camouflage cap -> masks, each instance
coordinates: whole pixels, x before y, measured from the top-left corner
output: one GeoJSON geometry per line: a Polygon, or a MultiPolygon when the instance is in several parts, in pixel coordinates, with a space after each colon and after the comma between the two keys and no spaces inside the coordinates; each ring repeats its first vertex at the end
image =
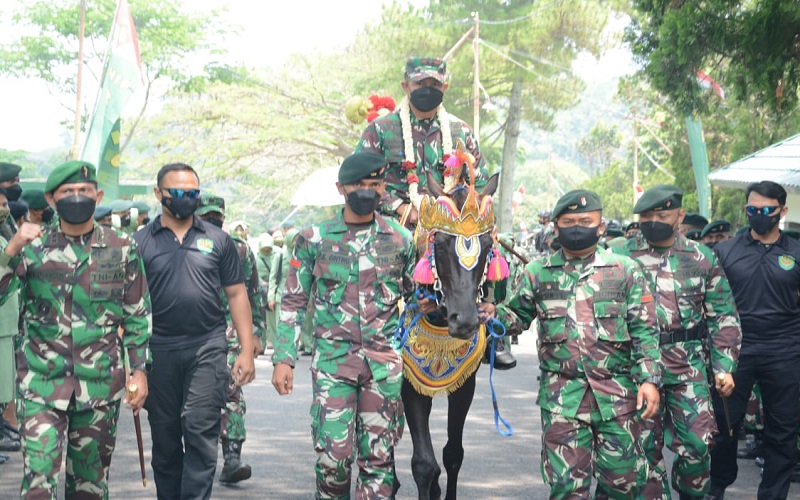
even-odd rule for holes
{"type": "Polygon", "coordinates": [[[149,204],[147,202],[143,201],[135,201],[131,207],[136,208],[140,215],[141,214],[147,213],[149,212],[151,208],[149,204]]]}
{"type": "Polygon", "coordinates": [[[9,181],[17,177],[21,171],[22,168],[18,165],[11,163],[4,162],[0,162],[0,182],[4,182],[9,181]]]}
{"type": "Polygon", "coordinates": [[[657,211],[678,209],[682,206],[683,190],[676,186],[672,185],[658,185],[645,191],[636,203],[633,209],[633,214],[638,214],[646,211],[653,210],[657,211]]]}
{"type": "Polygon", "coordinates": [[[685,233],[685,237],[689,239],[694,241],[698,241],[701,239],[701,235],[702,231],[703,230],[695,228],[689,230],[685,233]]]}
{"type": "Polygon", "coordinates": [[[91,163],[83,161],[69,161],[58,166],[51,172],[47,178],[44,191],[51,194],[56,189],[63,184],[72,183],[91,182],[97,184],[96,171],[95,167],[91,163]]]}
{"type": "Polygon", "coordinates": [[[602,210],[602,204],[598,194],[592,191],[579,189],[568,192],[563,195],[557,202],[553,210],[553,218],[556,219],[561,215],[565,213],[581,213],[602,210]]]}
{"type": "Polygon", "coordinates": [[[702,230],[709,222],[706,218],[698,213],[691,212],[686,214],[683,220],[682,224],[685,225],[696,227],[702,230]]]}
{"type": "Polygon", "coordinates": [[[387,162],[386,158],[382,155],[377,153],[364,151],[351,154],[343,160],[338,173],[338,182],[344,185],[354,183],[365,178],[374,179],[383,179],[387,162]]]}
{"type": "Polygon", "coordinates": [[[442,83],[447,80],[446,62],[439,58],[427,57],[409,57],[406,63],[405,70],[405,77],[413,81],[417,82],[428,78],[432,78],[442,83]]]}
{"type": "Polygon", "coordinates": [[[112,212],[117,213],[129,211],[132,208],[133,204],[131,200],[117,199],[112,201],[109,205],[112,210],[112,212]]]}
{"type": "Polygon", "coordinates": [[[607,238],[612,238],[623,237],[625,236],[625,232],[621,229],[614,227],[610,228],[607,228],[605,234],[607,238]]]}
{"type": "Polygon", "coordinates": [[[94,216],[94,220],[97,221],[112,214],[112,209],[108,206],[99,205],[95,207],[94,216]]]}
{"type": "Polygon", "coordinates": [[[46,200],[44,195],[44,191],[40,189],[27,189],[22,192],[21,199],[25,201],[30,209],[35,210],[44,209],[48,207],[48,204],[46,200]]]}
{"type": "Polygon", "coordinates": [[[217,212],[224,216],[225,214],[225,203],[224,198],[205,193],[203,193],[200,198],[200,202],[196,214],[200,216],[213,212],[217,212]]]}
{"type": "Polygon", "coordinates": [[[719,219],[721,220],[715,220],[706,225],[703,229],[700,236],[702,238],[710,234],[730,232],[731,230],[731,225],[728,221],[719,219]]]}
{"type": "Polygon", "coordinates": [[[541,218],[550,218],[552,213],[550,210],[540,210],[537,215],[541,218]]]}

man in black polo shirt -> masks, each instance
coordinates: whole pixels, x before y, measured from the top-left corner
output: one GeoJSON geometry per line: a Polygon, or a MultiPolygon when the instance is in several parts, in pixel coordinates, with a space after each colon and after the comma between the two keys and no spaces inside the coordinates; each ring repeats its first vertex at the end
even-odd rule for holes
{"type": "Polygon", "coordinates": [[[193,216],[199,201],[199,177],[189,165],[169,164],[158,172],[155,195],[163,207],[163,215],[135,234],[145,266],[153,307],[152,368],[149,374],[150,391],[145,404],[152,435],[152,465],[159,499],[210,498],[215,473],[222,407],[225,403],[229,375],[227,367],[226,318],[219,290],[224,289],[229,302],[231,316],[242,350],[234,365],[231,377],[242,386],[249,383],[255,375],[251,312],[240,261],[233,240],[220,229],[193,216]]]}
{"type": "MultiPolygon", "coordinates": [[[[786,499],[788,494],[792,469],[796,461],[798,418],[800,414],[800,267],[800,243],[779,230],[778,221],[787,214],[785,188],[773,182],[763,181],[749,185],[746,192],[747,204],[745,208],[751,230],[728,240],[717,244],[714,249],[730,283],[742,324],[742,341],[738,367],[734,377],[735,387],[728,403],[731,427],[735,430],[741,425],[754,381],[760,384],[766,418],[763,439],[764,470],[758,493],[758,499],[786,499]]],[[[711,491],[707,498],[718,500],[723,499],[725,489],[735,481],[738,471],[736,458],[737,438],[729,435],[722,399],[714,392],[714,404],[719,433],[712,451],[711,476],[711,491]]]]}

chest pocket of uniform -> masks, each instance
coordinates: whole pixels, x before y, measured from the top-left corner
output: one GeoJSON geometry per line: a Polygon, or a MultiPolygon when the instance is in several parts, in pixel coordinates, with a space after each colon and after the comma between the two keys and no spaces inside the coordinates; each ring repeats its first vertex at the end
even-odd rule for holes
{"type": "Polygon", "coordinates": [[[627,308],[625,302],[621,300],[597,300],[596,297],[593,305],[597,328],[597,336],[598,340],[614,342],[625,342],[631,340],[630,336],[625,324],[625,320],[627,313],[627,308]]]}
{"type": "Polygon", "coordinates": [[[540,312],[537,316],[539,320],[540,332],[539,339],[540,343],[548,344],[549,343],[560,343],[567,340],[567,333],[565,328],[566,318],[566,308],[562,306],[553,306],[552,304],[548,306],[547,301],[538,305],[540,312]]]}
{"type": "Polygon", "coordinates": [[[317,284],[317,295],[322,301],[335,306],[341,304],[350,273],[350,266],[336,265],[331,265],[327,263],[321,263],[318,261],[315,265],[312,273],[317,284]]]}
{"type": "Polygon", "coordinates": [[[704,288],[704,281],[702,277],[693,277],[681,278],[678,283],[679,289],[677,293],[679,311],[699,311],[698,306],[702,307],[704,288]]]}
{"type": "Polygon", "coordinates": [[[403,264],[402,255],[396,251],[387,253],[379,251],[376,256],[375,261],[376,270],[378,281],[377,285],[379,293],[385,304],[392,304],[398,301],[401,297],[403,264]]]}

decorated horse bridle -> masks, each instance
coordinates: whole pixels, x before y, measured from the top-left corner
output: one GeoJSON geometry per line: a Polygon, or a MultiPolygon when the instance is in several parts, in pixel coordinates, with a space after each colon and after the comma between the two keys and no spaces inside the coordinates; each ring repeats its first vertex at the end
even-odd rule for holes
{"type": "MultiPolygon", "coordinates": [[[[418,209],[419,219],[415,233],[415,242],[418,248],[423,254],[416,266],[413,275],[414,281],[420,284],[433,285],[434,290],[441,293],[441,284],[436,269],[434,242],[436,232],[441,232],[455,237],[455,252],[460,266],[469,272],[477,266],[482,248],[480,240],[481,236],[494,230],[495,224],[493,198],[487,195],[480,199],[475,189],[474,158],[459,148],[445,163],[445,189],[447,194],[453,194],[461,190],[467,190],[467,195],[462,208],[458,208],[454,199],[448,196],[435,197],[428,195],[423,196],[418,209]],[[460,179],[465,168],[469,174],[469,182],[455,183],[452,179],[460,179]]],[[[485,266],[479,288],[487,281],[498,281],[506,278],[509,273],[507,263],[499,251],[496,237],[492,237],[494,241],[492,252],[485,266]]]]}

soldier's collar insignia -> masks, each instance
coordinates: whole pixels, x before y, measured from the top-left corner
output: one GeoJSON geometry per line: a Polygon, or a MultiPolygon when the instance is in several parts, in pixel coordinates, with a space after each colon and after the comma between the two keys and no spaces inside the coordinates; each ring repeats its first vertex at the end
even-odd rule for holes
{"type": "Polygon", "coordinates": [[[789,255],[783,255],[778,258],[778,262],[781,268],[788,271],[794,268],[795,264],[795,258],[789,255]]]}
{"type": "Polygon", "coordinates": [[[204,254],[209,254],[213,251],[214,245],[213,239],[205,238],[200,238],[196,240],[196,246],[199,251],[204,254]]]}

